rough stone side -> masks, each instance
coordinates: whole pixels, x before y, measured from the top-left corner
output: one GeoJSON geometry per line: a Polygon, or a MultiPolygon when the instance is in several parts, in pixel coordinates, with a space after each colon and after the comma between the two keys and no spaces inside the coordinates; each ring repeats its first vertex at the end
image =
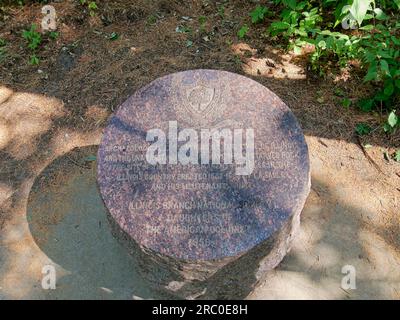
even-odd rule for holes
{"type": "Polygon", "coordinates": [[[300,215],[310,188],[310,179],[307,188],[304,193],[304,198],[299,201],[299,206],[293,210],[294,213],[275,234],[268,239],[247,252],[235,257],[206,261],[188,261],[175,259],[171,257],[164,256],[147,248],[140,246],[116,224],[115,220],[108,214],[109,219],[113,234],[137,261],[141,275],[150,282],[155,288],[172,298],[181,299],[244,299],[252,292],[257,285],[265,280],[267,273],[276,267],[290,250],[292,243],[300,229],[300,215]]]}

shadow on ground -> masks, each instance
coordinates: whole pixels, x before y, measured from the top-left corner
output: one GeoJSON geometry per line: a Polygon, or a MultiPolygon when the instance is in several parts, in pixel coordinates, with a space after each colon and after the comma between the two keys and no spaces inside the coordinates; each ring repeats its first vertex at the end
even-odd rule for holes
{"type": "Polygon", "coordinates": [[[382,237],[382,228],[375,228],[370,222],[376,214],[364,207],[348,202],[344,196],[347,190],[340,190],[341,186],[329,186],[314,176],[312,183],[313,188],[302,213],[302,224],[301,231],[291,251],[274,271],[270,273],[266,281],[249,296],[254,299],[398,299],[400,290],[400,258],[398,248],[394,247],[392,242],[386,240],[389,231],[385,231],[386,237],[382,237]],[[342,272],[342,268],[349,265],[354,266],[356,273],[356,290],[342,288],[342,279],[348,273],[342,272]]]}
{"type": "Polygon", "coordinates": [[[48,290],[48,298],[67,299],[75,298],[96,299],[102,298],[111,299],[129,299],[133,297],[150,298],[160,297],[137,272],[137,263],[119,243],[112,236],[106,216],[106,212],[97,187],[95,167],[94,162],[84,160],[96,153],[96,148],[89,147],[73,151],[58,159],[45,169],[36,179],[29,197],[27,212],[27,219],[32,236],[42,252],[56,265],[61,274],[57,282],[57,290],[48,290]]]}

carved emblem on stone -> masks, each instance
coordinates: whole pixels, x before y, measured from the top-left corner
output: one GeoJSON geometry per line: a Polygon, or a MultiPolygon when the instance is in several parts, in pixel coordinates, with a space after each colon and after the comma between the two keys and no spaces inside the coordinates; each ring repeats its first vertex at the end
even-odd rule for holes
{"type": "Polygon", "coordinates": [[[220,118],[226,107],[222,97],[224,93],[224,85],[218,78],[212,79],[203,79],[200,74],[189,81],[185,81],[184,78],[176,80],[183,89],[177,96],[174,105],[178,119],[194,127],[200,127],[206,125],[211,127],[219,122],[220,118]]]}
{"type": "Polygon", "coordinates": [[[208,111],[211,111],[212,106],[212,102],[214,98],[216,93],[216,89],[208,87],[203,85],[200,85],[188,91],[188,97],[187,95],[188,102],[186,105],[190,107],[190,111],[191,111],[200,115],[208,113],[208,111]]]}

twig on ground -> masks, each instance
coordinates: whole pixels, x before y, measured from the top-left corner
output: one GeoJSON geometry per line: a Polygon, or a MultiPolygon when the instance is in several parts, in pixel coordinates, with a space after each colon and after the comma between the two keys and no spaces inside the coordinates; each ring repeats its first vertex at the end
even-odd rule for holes
{"type": "Polygon", "coordinates": [[[364,155],[371,164],[381,173],[385,175],[386,175],[381,169],[378,164],[374,161],[368,153],[365,148],[362,144],[359,136],[357,136],[357,143],[361,150],[362,150],[364,155]]]}

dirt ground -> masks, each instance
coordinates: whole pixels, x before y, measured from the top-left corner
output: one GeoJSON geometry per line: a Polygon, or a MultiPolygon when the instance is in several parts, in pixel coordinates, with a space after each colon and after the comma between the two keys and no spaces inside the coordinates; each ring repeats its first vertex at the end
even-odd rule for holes
{"type": "MultiPolygon", "coordinates": [[[[40,266],[48,260],[93,284],[101,275],[91,278],[85,277],[85,267],[90,268],[90,262],[76,268],[67,263],[69,256],[41,242],[34,233],[33,222],[29,220],[29,208],[35,205],[33,186],[45,184],[50,194],[48,199],[49,213],[59,207],[51,201],[78,176],[93,184],[93,163],[72,149],[98,145],[108,117],[125,99],[139,88],[157,78],[172,72],[198,68],[221,69],[246,75],[273,90],[295,113],[304,131],[309,146],[312,170],[312,190],[303,213],[302,232],[293,250],[266,283],[262,284],[249,298],[400,298],[400,164],[384,156],[400,147],[400,134],[386,136],[380,128],[384,115],[362,113],[354,107],[344,108],[335,92],[341,91],[354,102],[372,90],[363,83],[356,70],[333,71],[322,80],[311,73],[307,65],[307,53],[295,55],[276,48],[277,44],[271,39],[259,36],[266,27],[252,27],[247,39],[239,40],[236,33],[241,24],[248,21],[248,13],[255,4],[245,1],[230,1],[225,3],[224,19],[219,15],[217,5],[210,1],[98,1],[99,9],[93,18],[75,1],[52,2],[57,11],[59,38],[46,41],[37,53],[41,60],[37,67],[28,63],[30,53],[20,33],[32,23],[41,24],[41,5],[35,4],[0,13],[0,37],[7,41],[5,61],[0,64],[0,298],[73,298],[79,291],[79,286],[50,294],[40,293],[40,266]],[[341,268],[347,264],[354,265],[360,274],[358,290],[346,292],[340,288],[341,268]],[[374,130],[370,135],[360,138],[355,135],[354,128],[358,122],[367,122],[374,130]],[[47,186],[49,176],[42,173],[49,165],[51,169],[51,186],[47,186]],[[206,17],[205,25],[201,26],[198,20],[201,15],[206,17]],[[180,26],[190,27],[192,32],[181,32],[180,26]],[[118,34],[118,39],[110,40],[113,31],[118,34]]],[[[46,229],[62,221],[68,225],[68,219],[47,216],[46,229]]],[[[81,292],[80,297],[109,298],[106,290],[100,294],[81,292]]],[[[131,298],[133,294],[126,288],[117,298],[131,298]]],[[[153,297],[147,291],[141,297],[153,297]]],[[[120,262],[126,267],[131,262],[120,262]]]]}

